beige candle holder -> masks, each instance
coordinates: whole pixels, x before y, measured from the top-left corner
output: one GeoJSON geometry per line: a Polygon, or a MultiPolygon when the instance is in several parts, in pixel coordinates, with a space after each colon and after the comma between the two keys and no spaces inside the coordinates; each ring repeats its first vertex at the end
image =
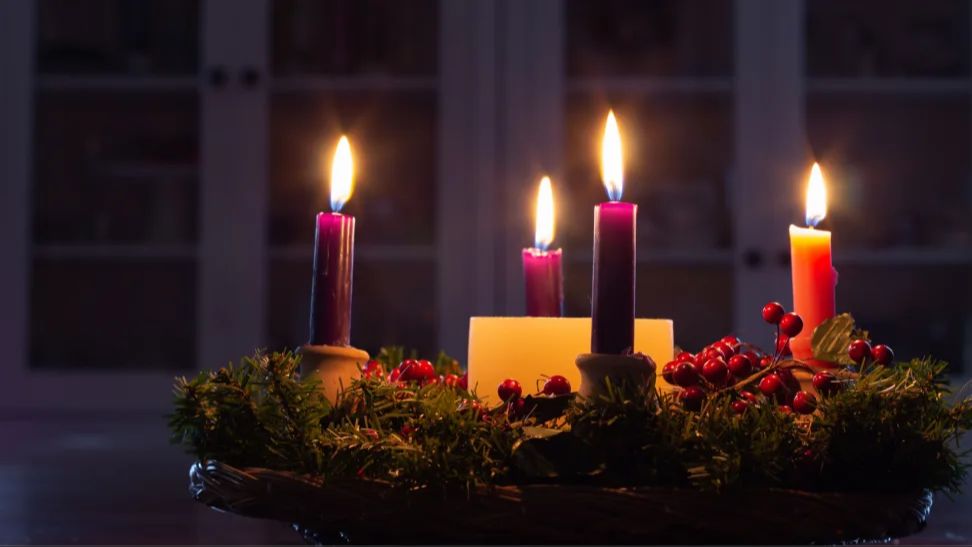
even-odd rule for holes
{"type": "Polygon", "coordinates": [[[362,368],[369,359],[369,354],[362,350],[348,346],[312,345],[305,345],[300,348],[301,359],[300,374],[302,378],[316,377],[320,380],[323,393],[328,400],[334,402],[339,390],[350,385],[351,380],[358,377],[362,368]]]}
{"type": "Polygon", "coordinates": [[[655,365],[650,357],[636,357],[628,355],[596,354],[582,354],[577,356],[575,363],[581,375],[581,381],[578,392],[583,397],[587,398],[605,393],[606,389],[605,379],[609,378],[614,385],[618,385],[623,382],[631,385],[646,384],[655,374],[655,365]]]}

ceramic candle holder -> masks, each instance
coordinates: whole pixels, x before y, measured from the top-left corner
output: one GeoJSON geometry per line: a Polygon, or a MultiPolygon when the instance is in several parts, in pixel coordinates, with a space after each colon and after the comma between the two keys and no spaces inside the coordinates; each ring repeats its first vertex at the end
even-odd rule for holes
{"type": "Polygon", "coordinates": [[[335,401],[338,392],[349,385],[352,379],[356,378],[369,359],[369,354],[362,350],[348,346],[310,345],[305,345],[300,348],[301,357],[300,372],[301,378],[317,377],[321,383],[321,388],[326,398],[331,402],[335,401]]]}
{"type": "Polygon", "coordinates": [[[577,356],[575,363],[581,375],[581,381],[578,392],[583,397],[588,398],[592,396],[604,394],[606,390],[605,379],[609,378],[614,385],[625,383],[630,385],[645,384],[655,373],[655,365],[650,357],[639,358],[627,355],[601,354],[582,354],[577,356]]]}

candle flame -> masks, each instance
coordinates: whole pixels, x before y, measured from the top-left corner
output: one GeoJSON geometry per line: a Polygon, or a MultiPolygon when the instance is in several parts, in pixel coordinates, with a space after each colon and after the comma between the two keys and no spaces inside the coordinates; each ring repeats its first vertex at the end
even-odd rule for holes
{"type": "Polygon", "coordinates": [[[553,197],[550,177],[544,176],[540,182],[537,195],[536,215],[535,224],[535,247],[543,251],[547,250],[554,237],[555,219],[553,197]]]}
{"type": "Polygon", "coordinates": [[[827,211],[827,194],[823,176],[818,163],[815,162],[812,167],[807,188],[806,197],[806,210],[805,214],[806,224],[811,227],[814,227],[826,217],[827,211]]]}
{"type": "Polygon", "coordinates": [[[353,189],[354,168],[350,144],[347,136],[342,136],[338,143],[332,160],[330,186],[330,204],[333,212],[339,212],[352,195],[353,189]]]}
{"type": "Polygon", "coordinates": [[[622,195],[623,187],[623,172],[622,149],[619,127],[612,109],[608,115],[605,126],[601,150],[601,177],[611,201],[619,201],[622,195]]]}

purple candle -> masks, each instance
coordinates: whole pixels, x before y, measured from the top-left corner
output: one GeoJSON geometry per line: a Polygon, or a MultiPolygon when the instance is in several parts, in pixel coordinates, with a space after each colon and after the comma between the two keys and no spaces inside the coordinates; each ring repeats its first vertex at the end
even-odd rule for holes
{"type": "Polygon", "coordinates": [[[342,137],[338,144],[332,165],[331,188],[331,213],[320,212],[316,218],[316,226],[310,311],[310,345],[350,346],[351,304],[355,218],[351,216],[340,214],[340,210],[349,198],[352,190],[353,168],[350,146],[346,137],[342,137]]]}
{"type": "Polygon", "coordinates": [[[594,258],[592,284],[592,353],[621,354],[632,350],[634,341],[635,296],[636,232],[637,208],[635,204],[620,202],[623,186],[622,161],[620,135],[613,112],[609,112],[602,147],[602,179],[608,192],[610,201],[597,205],[595,209],[594,236],[594,258]]]}
{"type": "Polygon", "coordinates": [[[553,239],[554,229],[554,212],[552,190],[549,177],[543,177],[539,185],[536,212],[535,247],[522,250],[522,256],[526,295],[527,315],[537,317],[559,317],[563,315],[562,254],[560,249],[549,251],[547,250],[553,239]]]}

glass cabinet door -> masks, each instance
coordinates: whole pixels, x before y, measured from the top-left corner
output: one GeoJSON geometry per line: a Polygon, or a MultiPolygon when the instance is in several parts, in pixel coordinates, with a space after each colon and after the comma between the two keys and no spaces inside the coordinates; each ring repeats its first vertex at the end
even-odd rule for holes
{"type": "Polygon", "coordinates": [[[879,340],[893,341],[900,357],[917,356],[929,351],[959,367],[968,360],[972,319],[972,134],[972,87],[970,83],[970,4],[963,1],[919,2],[842,2],[838,0],[816,0],[805,4],[806,46],[806,124],[810,148],[825,169],[831,194],[829,220],[834,233],[834,258],[839,271],[838,308],[852,310],[879,340]]]}
{"type": "Polygon", "coordinates": [[[571,222],[558,224],[569,263],[564,265],[567,315],[581,316],[590,314],[590,269],[593,204],[607,200],[599,175],[599,145],[607,112],[613,108],[620,124],[625,155],[624,200],[638,203],[637,313],[641,317],[667,317],[675,320],[676,343],[694,349],[731,330],[733,293],[732,236],[728,205],[733,154],[733,3],[720,0],[644,2],[617,0],[597,2],[570,0],[564,3],[566,42],[566,83],[564,151],[566,180],[559,198],[571,222]]]}
{"type": "Polygon", "coordinates": [[[32,156],[29,365],[33,369],[75,372],[108,369],[135,372],[192,369],[196,364],[196,245],[198,238],[198,95],[197,91],[199,2],[194,0],[155,0],[143,2],[45,0],[35,3],[35,75],[32,156]]]}
{"type": "Polygon", "coordinates": [[[397,2],[390,0],[285,0],[271,3],[272,75],[269,140],[269,277],[267,327],[269,347],[296,347],[308,339],[308,317],[315,213],[328,210],[329,166],[336,142],[343,133],[349,137],[354,155],[356,176],[354,194],[343,211],[356,217],[356,236],[352,338],[355,345],[374,353],[384,344],[402,344],[428,355],[436,349],[436,147],[438,72],[438,1],[397,2]]]}

